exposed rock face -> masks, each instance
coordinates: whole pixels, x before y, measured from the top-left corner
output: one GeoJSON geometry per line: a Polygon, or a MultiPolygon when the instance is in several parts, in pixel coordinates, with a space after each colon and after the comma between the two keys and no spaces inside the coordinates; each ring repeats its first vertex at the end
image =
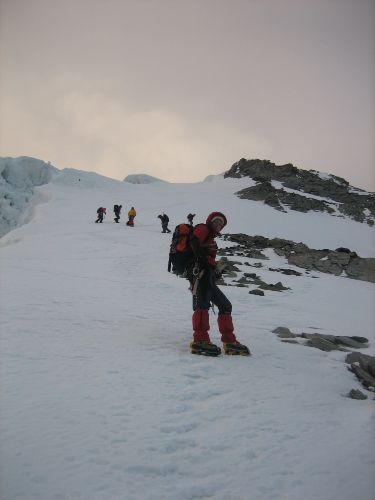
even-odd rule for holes
{"type": "Polygon", "coordinates": [[[261,296],[264,296],[265,295],[263,291],[258,289],[254,289],[254,290],[249,291],[249,294],[261,296]]]}
{"type": "MultiPolygon", "coordinates": [[[[226,256],[222,256],[218,262],[217,269],[224,275],[216,282],[220,285],[225,286],[234,286],[244,288],[250,285],[254,285],[258,286],[258,289],[249,291],[250,294],[264,296],[264,290],[277,292],[281,292],[285,290],[290,290],[290,288],[286,287],[280,282],[273,284],[266,283],[262,280],[254,273],[243,273],[243,276],[228,285],[224,280],[223,277],[228,278],[237,278],[237,273],[241,273],[241,270],[236,266],[242,263],[228,260],[226,256]]],[[[219,255],[233,255],[244,256],[240,252],[236,252],[232,248],[228,249],[221,249],[218,253],[219,255]]],[[[264,255],[263,258],[267,258],[264,255]]]]}
{"type": "Polygon", "coordinates": [[[344,336],[338,336],[315,333],[311,334],[303,333],[299,336],[302,338],[307,339],[306,345],[314,347],[324,351],[338,350],[342,350],[347,351],[347,347],[359,349],[368,347],[368,339],[362,337],[350,336],[352,337],[344,336]]]}
{"type": "Polygon", "coordinates": [[[375,357],[362,354],[358,352],[349,353],[344,361],[350,365],[350,370],[354,373],[361,382],[363,386],[370,390],[375,391],[375,357]]]}
{"type": "MultiPolygon", "coordinates": [[[[299,338],[303,340],[304,345],[317,348],[323,351],[328,351],[337,350],[348,351],[347,347],[358,349],[368,348],[368,339],[364,337],[354,336],[341,336],[317,333],[307,333],[295,334],[286,327],[278,327],[272,331],[280,338],[299,338]]],[[[362,367],[372,374],[375,374],[375,358],[357,353],[351,353],[347,358],[347,363],[355,363],[359,361],[362,363],[362,367]]]]}
{"type": "Polygon", "coordinates": [[[286,212],[285,207],[287,207],[293,210],[306,213],[310,211],[324,211],[331,214],[336,211],[327,202],[313,198],[311,198],[294,193],[287,192],[283,189],[278,189],[272,186],[271,182],[265,181],[266,182],[259,183],[255,186],[243,189],[237,193],[238,197],[245,199],[250,199],[256,201],[264,201],[264,203],[280,211],[286,212]]]}
{"type": "Polygon", "coordinates": [[[302,273],[296,271],[291,269],[286,269],[280,268],[276,269],[272,268],[269,268],[269,271],[279,272],[286,275],[299,276],[303,275],[302,274],[302,273]]]}
{"type": "Polygon", "coordinates": [[[277,165],[267,160],[252,159],[250,160],[242,159],[236,162],[223,176],[236,178],[249,177],[256,181],[258,185],[241,190],[237,193],[239,197],[263,202],[278,210],[285,211],[285,207],[301,212],[316,211],[323,211],[333,215],[338,212],[359,222],[365,222],[372,226],[375,220],[375,194],[354,188],[344,179],[333,175],[323,175],[313,170],[307,171],[299,169],[291,164],[277,165]],[[283,187],[300,193],[293,193],[274,187],[270,181],[282,182],[283,187]],[[326,200],[321,200],[309,197],[309,195],[318,196],[326,200]]]}
{"type": "Polygon", "coordinates": [[[356,257],[349,261],[346,271],[348,277],[356,279],[364,279],[367,281],[375,282],[375,258],[364,258],[356,257]]]}
{"type": "Polygon", "coordinates": [[[366,395],[361,391],[358,389],[352,389],[347,395],[348,398],[359,400],[364,400],[368,399],[367,395],[366,395]]]}
{"type": "MultiPolygon", "coordinates": [[[[316,333],[309,334],[307,333],[295,334],[286,327],[278,327],[271,331],[276,334],[281,340],[281,341],[313,347],[326,352],[337,350],[342,351],[348,351],[348,347],[356,349],[362,349],[368,347],[368,339],[364,337],[354,336],[339,336],[316,333]]],[[[375,357],[363,354],[358,352],[350,352],[346,357],[345,362],[349,364],[349,370],[354,373],[365,388],[370,391],[375,392],[375,357]]],[[[345,396],[355,399],[367,399],[367,396],[357,389],[353,389],[345,396]]]]}
{"type": "Polygon", "coordinates": [[[296,338],[297,336],[297,335],[291,332],[289,328],[285,327],[278,327],[271,332],[275,333],[279,338],[287,339],[292,338],[296,338]]]}
{"type": "MultiPolygon", "coordinates": [[[[269,239],[259,235],[251,236],[241,233],[237,234],[226,234],[224,238],[237,244],[236,248],[225,249],[226,254],[230,253],[250,257],[256,256],[258,251],[265,260],[266,257],[260,252],[267,248],[272,248],[277,254],[286,258],[289,264],[309,270],[314,270],[339,276],[345,273],[349,278],[372,282],[375,282],[375,258],[361,258],[356,253],[344,248],[339,248],[335,250],[325,249],[318,250],[310,248],[304,244],[278,238],[269,239]]],[[[262,258],[258,256],[254,258],[262,258]]]]}

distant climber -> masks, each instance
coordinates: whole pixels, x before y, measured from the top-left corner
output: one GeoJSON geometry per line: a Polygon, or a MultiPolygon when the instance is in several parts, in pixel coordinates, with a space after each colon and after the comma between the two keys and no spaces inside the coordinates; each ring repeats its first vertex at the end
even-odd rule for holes
{"type": "Polygon", "coordinates": [[[133,208],[135,207],[131,207],[131,208],[128,213],[128,220],[126,224],[129,226],[134,227],[134,220],[137,214],[135,209],[133,208]]]}
{"type": "Polygon", "coordinates": [[[97,209],[97,213],[98,217],[95,223],[102,223],[103,221],[104,215],[106,215],[106,208],[102,207],[100,207],[97,209]]]}
{"type": "Polygon", "coordinates": [[[158,215],[158,217],[161,221],[162,229],[162,233],[169,233],[171,232],[169,228],[168,227],[169,222],[169,218],[167,214],[163,213],[162,215],[158,215]]]}
{"type": "Polygon", "coordinates": [[[114,221],[117,223],[119,223],[121,210],[122,209],[122,205],[119,205],[115,204],[113,209],[115,216],[114,221]]]}
{"type": "Polygon", "coordinates": [[[195,216],[195,214],[189,213],[187,216],[188,221],[191,227],[192,225],[193,227],[193,220],[195,216]]]}

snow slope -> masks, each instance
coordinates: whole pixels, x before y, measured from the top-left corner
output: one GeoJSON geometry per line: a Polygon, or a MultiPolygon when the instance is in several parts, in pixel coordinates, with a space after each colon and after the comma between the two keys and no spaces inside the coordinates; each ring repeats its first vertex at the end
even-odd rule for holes
{"type": "MultiPolygon", "coordinates": [[[[0,293],[1,321],[0,499],[5,500],[26,499],[149,500],[211,498],[223,500],[301,500],[372,499],[374,495],[374,401],[371,392],[367,401],[354,401],[343,396],[360,385],[344,365],[345,352],[324,353],[315,349],[283,343],[271,331],[278,326],[286,326],[296,333],[309,332],[367,336],[371,346],[362,352],[375,355],[374,284],[321,274],[282,277],[282,283],[292,289],[281,293],[267,291],[265,297],[249,295],[246,289],[231,287],[222,288],[232,302],[237,338],[251,347],[252,358],[233,357],[208,358],[190,355],[188,345],[191,338],[191,298],[186,282],[166,272],[170,236],[161,233],[157,215],[163,211],[170,216],[172,227],[193,211],[199,223],[212,210],[222,210],[229,218],[228,231],[299,240],[315,248],[349,247],[363,257],[374,256],[374,230],[367,225],[322,214],[280,213],[260,203],[239,199],[232,194],[247,185],[246,179],[218,179],[207,183],[133,185],[74,170],[64,170],[49,184],[37,189],[46,203],[35,205],[31,222],[7,234],[0,241],[1,288],[0,293]],[[111,209],[115,203],[124,205],[121,224],[113,224],[111,209]],[[134,205],[138,213],[133,229],[124,224],[126,211],[134,205]],[[97,206],[107,206],[107,218],[103,224],[94,224],[97,206]]],[[[288,267],[283,259],[270,252],[269,267],[288,267]]],[[[275,282],[275,275],[265,268],[256,271],[266,282],[275,282]]],[[[211,339],[219,343],[215,316],[211,313],[211,339]]]]}

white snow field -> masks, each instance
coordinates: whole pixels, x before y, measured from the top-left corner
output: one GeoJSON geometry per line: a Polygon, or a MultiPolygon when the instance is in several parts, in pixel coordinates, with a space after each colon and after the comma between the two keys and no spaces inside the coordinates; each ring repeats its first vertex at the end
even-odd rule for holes
{"type": "MultiPolygon", "coordinates": [[[[346,352],[327,352],[282,342],[271,330],[286,325],[295,333],[307,332],[366,336],[371,346],[360,352],[375,355],[374,284],[316,272],[290,277],[268,271],[268,267],[290,267],[284,260],[269,251],[270,260],[256,274],[269,283],[280,281],[292,290],[266,293],[264,297],[249,295],[247,288],[223,287],[233,305],[233,316],[237,338],[251,348],[252,356],[208,358],[190,354],[192,299],[186,281],[166,272],[170,235],[162,234],[158,215],[164,211],[170,216],[172,229],[192,211],[196,214],[195,223],[202,222],[212,210],[224,211],[229,221],[226,231],[300,240],[314,248],[349,247],[363,257],[375,256],[373,227],[325,214],[280,213],[260,203],[239,199],[232,193],[251,184],[250,179],[215,179],[207,183],[133,185],[74,170],[63,170],[48,184],[36,189],[38,202],[29,214],[30,222],[11,231],[0,240],[1,289],[0,500],[178,500],[199,499],[242,500],[372,500],[375,495],[375,395],[362,387],[344,362],[346,352]],[[369,397],[363,402],[344,397],[353,388],[361,388],[369,397]],[[126,213],[132,205],[138,210],[134,228],[126,227],[126,213]],[[108,215],[103,224],[94,224],[97,206],[106,206],[108,215]],[[113,223],[113,204],[124,205],[120,224],[113,223]]],[[[211,312],[211,339],[220,344],[215,315],[211,312]]],[[[229,245],[219,239],[219,246],[229,245]]]]}

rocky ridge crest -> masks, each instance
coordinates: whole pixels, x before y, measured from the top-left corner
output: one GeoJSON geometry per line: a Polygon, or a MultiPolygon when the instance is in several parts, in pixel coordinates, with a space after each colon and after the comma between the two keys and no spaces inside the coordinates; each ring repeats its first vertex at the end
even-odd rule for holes
{"type": "Polygon", "coordinates": [[[242,190],[236,193],[239,198],[261,201],[275,209],[285,212],[289,209],[302,212],[315,211],[326,212],[331,215],[348,217],[356,221],[366,223],[373,227],[375,220],[375,194],[353,187],[344,179],[338,176],[323,174],[313,170],[306,171],[298,168],[291,164],[277,165],[268,160],[252,159],[247,160],[243,158],[237,162],[224,174],[225,178],[231,177],[236,178],[248,177],[256,181],[256,185],[242,190]],[[275,186],[272,181],[280,182],[283,187],[275,186]]]}

